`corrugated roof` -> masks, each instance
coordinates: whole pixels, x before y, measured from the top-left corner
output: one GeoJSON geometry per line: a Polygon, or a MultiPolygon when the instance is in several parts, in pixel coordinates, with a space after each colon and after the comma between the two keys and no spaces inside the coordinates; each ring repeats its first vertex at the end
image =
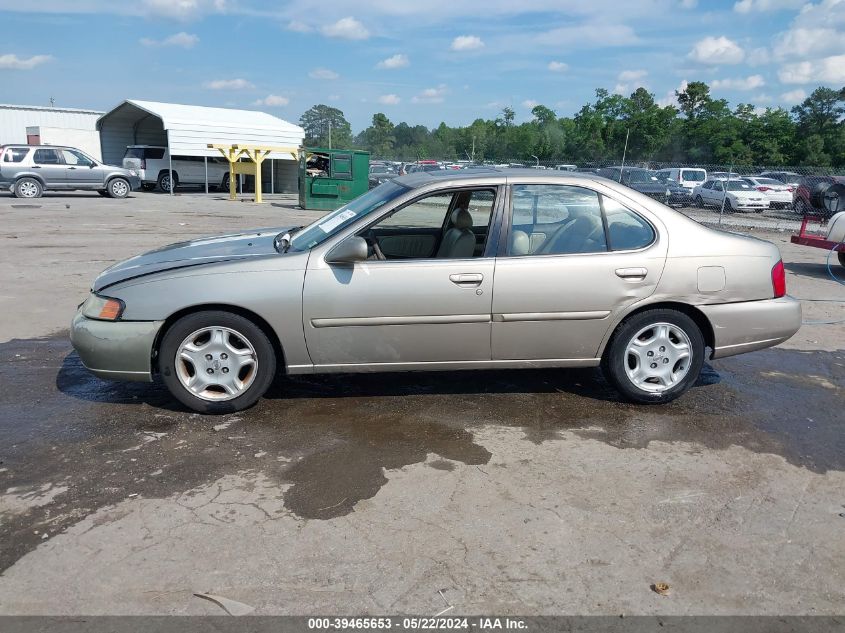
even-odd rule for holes
{"type": "MultiPolygon", "coordinates": [[[[98,119],[97,126],[101,130],[101,123],[113,115],[127,121],[134,118],[128,105],[160,119],[168,136],[172,155],[216,155],[207,149],[207,144],[235,144],[283,147],[300,146],[304,137],[304,131],[301,127],[260,111],[186,105],[138,100],[127,100],[98,119]]],[[[290,158],[290,156],[274,156],[278,158],[290,158]]]]}
{"type": "Polygon", "coordinates": [[[103,111],[84,109],[53,106],[18,105],[18,104],[0,104],[0,109],[22,110],[45,111],[49,112],[66,113],[92,114],[103,115],[103,111]]]}

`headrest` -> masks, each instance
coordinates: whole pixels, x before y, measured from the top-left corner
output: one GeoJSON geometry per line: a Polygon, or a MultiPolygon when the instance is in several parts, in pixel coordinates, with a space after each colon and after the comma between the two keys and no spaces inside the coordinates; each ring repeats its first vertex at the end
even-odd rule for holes
{"type": "Polygon", "coordinates": [[[530,248],[530,240],[528,235],[525,231],[515,230],[511,234],[511,243],[510,254],[515,256],[528,255],[530,248]]]}
{"type": "Polygon", "coordinates": [[[473,225],[472,215],[464,208],[457,208],[452,213],[450,220],[452,226],[460,230],[471,229],[473,225]]]}

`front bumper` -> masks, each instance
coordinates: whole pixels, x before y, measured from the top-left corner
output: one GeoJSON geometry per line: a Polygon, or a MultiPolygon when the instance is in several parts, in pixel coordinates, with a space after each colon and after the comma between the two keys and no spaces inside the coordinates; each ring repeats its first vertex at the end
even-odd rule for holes
{"type": "Polygon", "coordinates": [[[698,306],[708,319],[713,328],[715,343],[712,358],[717,359],[774,346],[791,338],[800,329],[802,318],[802,310],[800,302],[792,297],[787,296],[783,298],[725,304],[698,306]]]}
{"type": "Polygon", "coordinates": [[[153,344],[164,321],[103,321],[85,317],[80,310],[73,319],[70,330],[70,339],[84,366],[95,375],[101,378],[113,380],[152,381],[152,360],[153,344]]]}

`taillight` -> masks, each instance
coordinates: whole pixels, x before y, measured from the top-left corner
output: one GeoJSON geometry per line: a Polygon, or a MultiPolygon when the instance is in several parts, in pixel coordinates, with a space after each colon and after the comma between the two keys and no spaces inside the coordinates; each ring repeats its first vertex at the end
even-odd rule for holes
{"type": "Polygon", "coordinates": [[[143,157],[140,162],[140,169],[146,169],[146,161],[143,157]]]}
{"type": "Polygon", "coordinates": [[[761,192],[764,192],[769,190],[770,188],[766,186],[758,186],[756,189],[761,192]]]}
{"type": "Polygon", "coordinates": [[[772,269],[771,274],[774,298],[778,298],[783,297],[786,293],[785,269],[782,260],[779,260],[772,269]]]}
{"type": "Polygon", "coordinates": [[[791,193],[795,191],[795,189],[794,188],[790,186],[791,187],[787,187],[787,191],[791,193]]]}

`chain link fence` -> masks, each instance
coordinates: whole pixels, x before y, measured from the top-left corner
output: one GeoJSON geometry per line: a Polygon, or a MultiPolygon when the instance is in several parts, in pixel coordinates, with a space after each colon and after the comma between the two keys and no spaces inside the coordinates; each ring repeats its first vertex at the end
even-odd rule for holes
{"type": "Polygon", "coordinates": [[[799,219],[808,215],[826,219],[845,209],[845,176],[841,170],[827,167],[705,164],[688,164],[654,161],[593,160],[568,163],[531,158],[480,162],[440,160],[434,159],[422,163],[372,159],[371,165],[382,165],[398,174],[410,171],[438,169],[521,168],[593,173],[616,180],[671,206],[682,208],[698,207],[728,213],[758,213],[783,219],[799,219]]]}

